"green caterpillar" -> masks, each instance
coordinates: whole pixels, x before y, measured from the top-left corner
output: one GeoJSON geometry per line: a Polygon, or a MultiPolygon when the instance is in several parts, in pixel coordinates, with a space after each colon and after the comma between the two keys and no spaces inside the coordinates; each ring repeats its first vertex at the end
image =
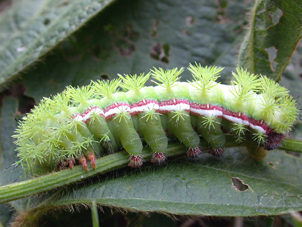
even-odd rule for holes
{"type": "Polygon", "coordinates": [[[210,148],[210,154],[219,155],[223,152],[227,134],[234,134],[238,143],[249,140],[259,146],[263,146],[268,150],[277,148],[287,132],[291,129],[298,115],[295,101],[289,94],[288,90],[264,76],[254,75],[240,68],[232,75],[236,78],[231,85],[225,85],[215,82],[223,68],[215,67],[206,67],[196,64],[188,68],[192,74],[194,80],[190,82],[178,82],[184,68],[171,70],[153,69],[149,74],[133,75],[119,75],[120,79],[109,81],[97,81],[85,86],[76,88],[68,86],[62,93],[50,98],[45,98],[20,122],[15,135],[18,152],[19,162],[25,170],[34,173],[49,171],[56,169],[72,168],[75,164],[79,163],[88,171],[87,158],[95,169],[95,159],[105,152],[114,152],[123,148],[130,154],[129,166],[138,167],[142,165],[141,153],[144,141],[153,151],[152,163],[160,163],[165,161],[165,151],[168,145],[168,137],[176,138],[188,148],[187,156],[194,157],[201,155],[200,143],[206,143],[210,148]],[[156,86],[144,86],[151,74],[156,86]],[[117,91],[121,87],[124,92],[117,91]]]}

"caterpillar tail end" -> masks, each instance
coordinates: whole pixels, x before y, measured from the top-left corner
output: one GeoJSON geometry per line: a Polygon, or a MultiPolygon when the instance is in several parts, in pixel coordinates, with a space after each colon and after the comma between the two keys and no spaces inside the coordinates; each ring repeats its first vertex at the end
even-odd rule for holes
{"type": "Polygon", "coordinates": [[[133,168],[137,168],[142,166],[143,165],[142,158],[140,155],[131,155],[130,160],[128,166],[129,166],[133,168]]]}
{"type": "Polygon", "coordinates": [[[268,134],[266,142],[265,141],[264,146],[266,150],[270,150],[277,149],[280,145],[282,141],[285,137],[285,135],[272,131],[268,134]]]}
{"type": "Polygon", "coordinates": [[[159,165],[165,162],[166,158],[164,154],[164,153],[153,152],[151,162],[155,164],[159,164],[159,165]]]}
{"type": "Polygon", "coordinates": [[[194,148],[189,148],[189,150],[187,152],[187,157],[192,158],[198,158],[201,154],[202,153],[199,147],[198,146],[194,148]]]}

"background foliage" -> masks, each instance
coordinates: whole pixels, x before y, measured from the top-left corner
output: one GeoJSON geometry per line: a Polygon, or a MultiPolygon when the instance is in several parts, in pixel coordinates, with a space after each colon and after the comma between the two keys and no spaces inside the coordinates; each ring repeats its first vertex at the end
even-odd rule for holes
{"type": "MultiPolygon", "coordinates": [[[[152,1],[144,0],[113,1],[107,0],[70,1],[66,0],[24,0],[22,1],[1,1],[0,10],[4,3],[10,5],[0,13],[0,86],[2,90],[1,159],[0,184],[4,185],[21,180],[22,170],[11,167],[4,170],[17,160],[12,137],[16,124],[16,120],[21,118],[35,102],[37,105],[42,97],[48,97],[62,91],[68,85],[87,85],[91,80],[116,78],[117,73],[139,73],[148,71],[153,67],[171,68],[176,67],[186,67],[191,63],[198,62],[204,65],[216,65],[225,67],[220,81],[227,83],[231,78],[231,73],[239,63],[252,72],[265,74],[276,80],[282,77],[281,84],[289,88],[301,107],[301,59],[302,49],[299,45],[292,58],[291,57],[301,36],[301,23],[302,3],[298,0],[279,1],[208,0],[156,0],[152,1]],[[245,14],[250,11],[249,19],[245,14]]],[[[204,154],[199,161],[189,161],[182,157],[171,159],[163,166],[154,166],[147,164],[139,170],[124,168],[42,194],[0,205],[0,226],[13,222],[15,227],[19,225],[56,226],[92,226],[90,206],[94,202],[100,205],[99,216],[102,225],[132,226],[189,226],[195,224],[213,226],[212,220],[195,217],[190,221],[184,219],[182,215],[237,216],[279,215],[302,209],[302,159],[280,151],[272,151],[262,162],[255,162],[248,157],[245,148],[230,149],[219,159],[204,154]],[[130,212],[126,214],[118,213],[119,209],[128,211],[155,212],[147,216],[130,212]],[[171,214],[180,220],[175,221],[161,214],[171,214]]],[[[301,124],[298,124],[290,136],[301,139],[301,124]]],[[[266,224],[264,219],[249,219],[246,225],[253,223],[259,226],[266,224]]],[[[230,218],[216,220],[216,224],[226,225],[235,221],[230,218]]],[[[183,75],[183,82],[192,78],[187,70],[183,75]]],[[[284,216],[280,222],[292,222],[284,216]]],[[[33,187],[39,187],[39,184],[32,184],[33,187]]],[[[84,171],[79,168],[74,171],[84,171]]],[[[69,179],[65,174],[67,184],[69,179]]]]}

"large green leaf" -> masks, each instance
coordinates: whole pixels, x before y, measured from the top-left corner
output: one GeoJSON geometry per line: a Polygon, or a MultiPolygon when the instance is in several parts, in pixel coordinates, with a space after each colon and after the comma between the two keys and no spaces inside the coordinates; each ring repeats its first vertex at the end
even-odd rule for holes
{"type": "Polygon", "coordinates": [[[59,0],[43,1],[45,0],[29,0],[16,3],[8,10],[1,15],[0,20],[0,88],[3,88],[8,82],[17,77],[18,73],[28,67],[39,58],[50,50],[58,43],[85,24],[90,19],[106,7],[113,0],[90,0],[86,1],[76,0],[71,1],[59,0]]]}
{"type": "Polygon", "coordinates": [[[287,65],[296,46],[302,35],[302,20],[301,16],[302,12],[302,2],[299,0],[257,0],[253,9],[250,15],[250,25],[248,29],[248,33],[241,47],[241,50],[239,56],[239,65],[248,69],[251,73],[266,75],[276,80],[280,80],[282,74],[287,65]]]}

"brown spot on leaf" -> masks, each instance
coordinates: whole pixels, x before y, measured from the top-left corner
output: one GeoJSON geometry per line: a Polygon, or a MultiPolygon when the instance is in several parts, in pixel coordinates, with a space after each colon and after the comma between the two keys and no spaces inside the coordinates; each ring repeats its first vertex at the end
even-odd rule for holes
{"type": "Polygon", "coordinates": [[[110,33],[114,36],[113,47],[121,56],[130,56],[136,49],[135,43],[138,41],[139,37],[139,33],[134,31],[131,25],[130,25],[126,27],[126,28],[119,31],[113,30],[110,31],[110,33]]]}
{"type": "Polygon", "coordinates": [[[160,22],[159,20],[154,20],[152,24],[152,26],[150,30],[150,38],[156,38],[158,35],[158,26],[160,22]]]}
{"type": "Polygon", "coordinates": [[[94,46],[92,49],[92,56],[93,56],[95,60],[100,61],[106,60],[109,56],[110,54],[108,50],[103,48],[99,46],[94,46]]]}

